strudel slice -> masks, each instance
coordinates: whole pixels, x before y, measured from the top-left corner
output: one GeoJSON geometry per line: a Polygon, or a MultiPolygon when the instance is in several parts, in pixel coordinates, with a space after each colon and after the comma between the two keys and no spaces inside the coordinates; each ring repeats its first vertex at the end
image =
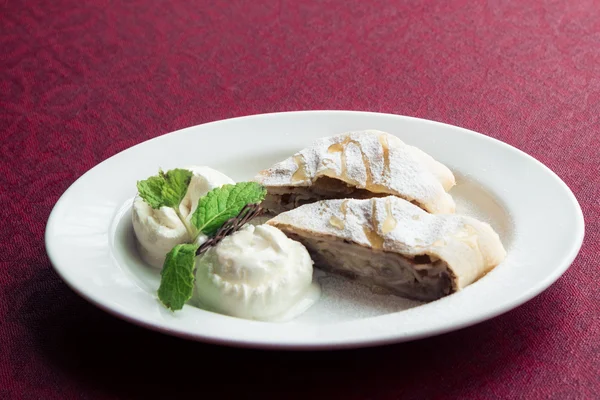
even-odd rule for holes
{"type": "Polygon", "coordinates": [[[411,203],[395,196],[365,199],[326,200],[304,205],[276,216],[266,223],[278,228],[291,238],[301,242],[309,251],[317,268],[349,277],[372,287],[404,297],[426,301],[434,300],[455,292],[476,281],[504,260],[506,253],[498,235],[488,224],[470,217],[453,214],[437,215],[428,213],[411,203]]]}
{"type": "Polygon", "coordinates": [[[362,199],[395,195],[413,203],[431,213],[454,213],[456,204],[447,192],[455,185],[455,178],[449,169],[418,148],[406,144],[396,136],[378,130],[365,130],[345,133],[320,139],[307,148],[261,172],[255,177],[256,181],[266,186],[268,193],[263,205],[270,213],[276,214],[293,209],[301,205],[325,199],[358,198],[362,199]]]}

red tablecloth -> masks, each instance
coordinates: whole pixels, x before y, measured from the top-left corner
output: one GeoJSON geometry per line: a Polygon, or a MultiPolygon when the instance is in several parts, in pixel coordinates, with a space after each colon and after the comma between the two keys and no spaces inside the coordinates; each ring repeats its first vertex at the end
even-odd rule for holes
{"type": "Polygon", "coordinates": [[[527,398],[580,399],[600,398],[600,295],[598,270],[600,258],[600,4],[587,0],[459,1],[299,1],[171,1],[13,0],[0,2],[0,243],[0,398],[33,399],[162,397],[167,398],[245,398],[436,399],[440,398],[483,399],[527,398]],[[547,164],[571,187],[583,207],[587,225],[584,245],[573,265],[557,283],[530,302],[498,318],[464,330],[429,339],[381,348],[323,353],[294,353],[236,350],[189,342],[151,332],[109,316],[72,293],[51,269],[43,243],[44,226],[54,203],[75,179],[102,160],[141,141],[191,125],[240,115],[302,109],[343,109],[381,111],[426,118],[470,128],[520,148],[547,164]],[[216,383],[225,376],[229,384],[216,383]]]}

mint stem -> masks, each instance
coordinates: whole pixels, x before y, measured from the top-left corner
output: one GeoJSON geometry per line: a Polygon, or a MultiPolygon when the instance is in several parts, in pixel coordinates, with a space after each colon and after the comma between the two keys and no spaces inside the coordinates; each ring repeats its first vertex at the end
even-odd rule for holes
{"type": "Polygon", "coordinates": [[[180,211],[178,207],[173,208],[176,214],[186,229],[187,232],[189,236],[192,241],[189,243],[194,243],[198,236],[199,232],[196,232],[195,228],[189,225],[187,221],[183,216],[180,211]]]}

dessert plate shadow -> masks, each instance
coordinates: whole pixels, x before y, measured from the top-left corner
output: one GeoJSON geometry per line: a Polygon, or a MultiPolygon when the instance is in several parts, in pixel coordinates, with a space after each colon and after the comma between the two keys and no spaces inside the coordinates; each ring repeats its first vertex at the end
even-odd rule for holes
{"type": "Polygon", "coordinates": [[[57,202],[48,220],[45,239],[48,255],[59,276],[76,292],[97,306],[127,321],[168,334],[194,340],[242,347],[303,350],[353,348],[407,341],[448,332],[487,320],[523,304],[553,284],[570,265],[580,249],[584,234],[583,215],[574,195],[558,176],[534,158],[507,144],[472,131],[436,122],[397,115],[348,111],[306,111],[255,115],[214,122],[184,129],[143,142],[109,158],[87,172],[69,187],[57,202]],[[131,223],[131,204],[136,192],[136,182],[155,174],[159,167],[164,170],[191,165],[208,165],[239,181],[251,179],[258,171],[286,158],[318,138],[348,131],[375,128],[396,135],[409,144],[420,148],[450,168],[458,180],[451,193],[457,204],[457,212],[489,222],[499,235],[507,251],[506,260],[484,277],[458,293],[427,304],[374,293],[355,283],[316,271],[314,278],[322,284],[322,297],[318,303],[295,320],[283,323],[251,321],[213,313],[188,305],[174,314],[163,307],[155,296],[160,278],[158,271],[145,265],[137,255],[131,223]]]}

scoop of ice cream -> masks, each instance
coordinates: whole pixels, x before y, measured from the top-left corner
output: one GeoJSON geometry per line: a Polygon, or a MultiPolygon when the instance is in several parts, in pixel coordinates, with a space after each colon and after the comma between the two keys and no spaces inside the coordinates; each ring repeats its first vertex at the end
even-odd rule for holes
{"type": "MultiPolygon", "coordinates": [[[[173,209],[166,207],[154,209],[144,201],[138,194],[133,201],[132,219],[138,250],[143,260],[148,264],[157,268],[162,268],[166,255],[175,245],[187,242],[191,240],[183,224],[179,219],[173,209]]],[[[180,205],[180,213],[189,221],[192,213],[197,206],[199,199],[215,188],[220,187],[225,184],[236,184],[233,180],[220,172],[205,166],[193,166],[184,168],[193,173],[186,195],[180,205]]],[[[200,235],[197,241],[200,245],[206,240],[206,236],[200,235]]]]}
{"type": "Polygon", "coordinates": [[[319,292],[318,286],[312,283],[313,262],[306,248],[298,242],[288,238],[281,230],[268,225],[247,225],[238,231],[226,237],[217,245],[211,248],[198,258],[196,276],[196,297],[203,307],[213,311],[232,316],[249,319],[265,320],[288,319],[305,311],[317,299],[319,292]]]}

